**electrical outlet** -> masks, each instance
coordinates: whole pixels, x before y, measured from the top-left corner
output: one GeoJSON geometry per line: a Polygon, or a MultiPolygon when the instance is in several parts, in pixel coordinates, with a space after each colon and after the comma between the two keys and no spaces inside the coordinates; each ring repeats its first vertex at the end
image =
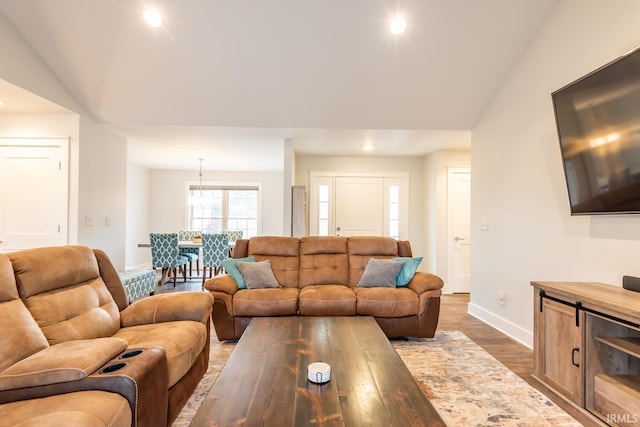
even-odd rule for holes
{"type": "Polygon", "coordinates": [[[501,291],[497,293],[497,298],[498,302],[501,306],[505,306],[506,304],[506,294],[503,292],[501,291]]]}

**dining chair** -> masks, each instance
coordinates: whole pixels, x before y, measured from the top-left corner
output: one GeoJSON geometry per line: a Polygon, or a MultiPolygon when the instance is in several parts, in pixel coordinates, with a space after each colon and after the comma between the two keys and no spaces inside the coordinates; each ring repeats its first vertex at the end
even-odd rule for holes
{"type": "Polygon", "coordinates": [[[178,268],[181,272],[186,283],[186,265],[189,261],[187,257],[181,256],[179,252],[179,241],[177,233],[150,233],[150,240],[153,268],[162,268],[162,276],[159,282],[161,285],[167,274],[173,273],[173,285],[175,288],[178,268]]]}
{"type": "MultiPolygon", "coordinates": [[[[189,258],[189,276],[192,276],[192,265],[195,260],[196,263],[196,269],[198,276],[200,273],[200,266],[199,262],[200,254],[200,248],[196,247],[180,247],[180,255],[184,256],[189,258]]],[[[195,236],[201,235],[201,232],[197,231],[188,230],[183,230],[178,232],[178,237],[179,241],[192,241],[195,236]]]]}
{"type": "Polygon", "coordinates": [[[232,257],[233,253],[233,249],[235,245],[236,240],[244,238],[243,237],[243,231],[235,231],[224,230],[226,231],[222,231],[222,233],[227,235],[229,239],[229,256],[232,257]]]}
{"type": "Polygon", "coordinates": [[[229,240],[228,235],[223,233],[217,234],[211,234],[203,233],[202,238],[203,268],[203,287],[207,276],[207,268],[209,268],[209,277],[216,274],[221,268],[221,263],[229,257],[229,240]]]}

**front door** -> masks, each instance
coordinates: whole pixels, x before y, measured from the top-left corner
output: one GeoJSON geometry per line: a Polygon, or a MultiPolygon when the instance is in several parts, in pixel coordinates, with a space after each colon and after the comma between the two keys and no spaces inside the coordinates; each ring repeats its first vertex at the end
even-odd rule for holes
{"type": "Polygon", "coordinates": [[[17,250],[43,246],[67,245],[68,177],[68,138],[0,139],[0,252],[9,252],[17,250]]]}
{"type": "Polygon", "coordinates": [[[355,177],[336,177],[336,204],[335,235],[344,236],[367,235],[373,236],[378,235],[383,235],[384,217],[384,179],[380,177],[355,177]]]}

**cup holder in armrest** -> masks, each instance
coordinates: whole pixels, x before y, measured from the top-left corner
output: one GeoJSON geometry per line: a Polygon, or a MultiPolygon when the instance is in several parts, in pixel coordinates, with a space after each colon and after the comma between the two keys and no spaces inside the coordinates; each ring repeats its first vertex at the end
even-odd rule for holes
{"type": "Polygon", "coordinates": [[[131,350],[127,351],[120,356],[119,355],[119,359],[126,359],[131,358],[137,356],[143,352],[145,350],[141,349],[134,349],[136,350],[131,350]]]}
{"type": "Polygon", "coordinates": [[[128,363],[120,362],[108,366],[104,368],[100,371],[101,374],[105,374],[112,373],[121,369],[128,365],[126,364],[128,363]]]}

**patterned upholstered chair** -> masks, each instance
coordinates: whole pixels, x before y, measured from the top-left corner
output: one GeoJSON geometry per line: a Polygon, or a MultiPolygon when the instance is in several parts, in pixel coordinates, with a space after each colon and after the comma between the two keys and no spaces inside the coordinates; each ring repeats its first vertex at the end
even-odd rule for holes
{"type": "Polygon", "coordinates": [[[202,238],[203,266],[203,287],[207,276],[207,268],[209,268],[209,276],[217,274],[217,272],[221,267],[222,262],[228,258],[229,254],[229,239],[227,234],[211,234],[203,233],[202,238]]]}
{"type": "Polygon", "coordinates": [[[222,233],[227,235],[228,236],[229,244],[234,244],[237,239],[241,239],[243,236],[243,231],[222,231],[222,233]]]}
{"type": "Polygon", "coordinates": [[[152,262],[153,268],[162,268],[162,276],[159,282],[161,284],[168,273],[173,273],[173,284],[175,288],[178,268],[180,270],[186,283],[186,265],[189,261],[189,259],[179,254],[179,241],[177,233],[150,233],[150,239],[152,258],[152,262]]]}
{"type": "MultiPolygon", "coordinates": [[[[192,276],[192,265],[195,260],[196,263],[196,270],[198,275],[200,274],[199,269],[200,248],[194,247],[190,247],[188,248],[180,248],[180,255],[189,258],[189,275],[192,276]]],[[[195,236],[201,235],[201,232],[197,231],[189,231],[183,230],[178,232],[178,237],[179,241],[192,241],[195,236]]]]}
{"type": "Polygon", "coordinates": [[[232,252],[235,245],[236,240],[244,238],[243,237],[243,231],[222,231],[222,233],[227,235],[229,239],[229,255],[232,256],[232,252]]]}

